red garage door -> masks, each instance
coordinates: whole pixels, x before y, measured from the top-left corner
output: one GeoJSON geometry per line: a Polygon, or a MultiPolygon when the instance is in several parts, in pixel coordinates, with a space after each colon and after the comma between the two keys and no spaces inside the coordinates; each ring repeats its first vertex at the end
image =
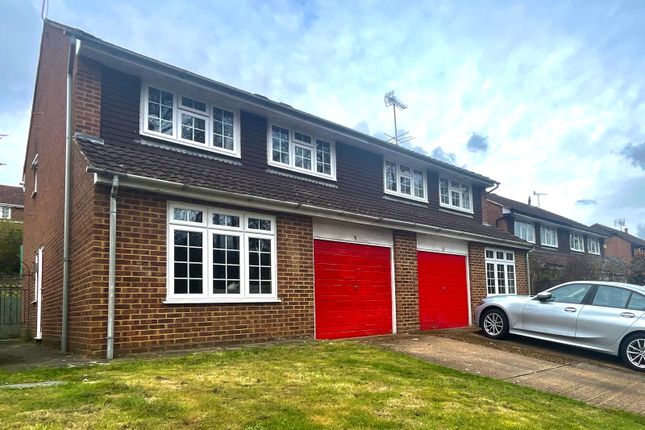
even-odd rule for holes
{"type": "Polygon", "coordinates": [[[468,310],[467,277],[466,272],[466,257],[460,256],[418,251],[418,271],[420,326],[420,330],[429,330],[447,328],[462,327],[469,325],[468,310]]]}
{"type": "Polygon", "coordinates": [[[320,339],[333,339],[392,333],[392,314],[390,249],[385,247],[362,245],[322,240],[316,240],[314,246],[315,258],[315,301],[316,337],[320,339]]]}

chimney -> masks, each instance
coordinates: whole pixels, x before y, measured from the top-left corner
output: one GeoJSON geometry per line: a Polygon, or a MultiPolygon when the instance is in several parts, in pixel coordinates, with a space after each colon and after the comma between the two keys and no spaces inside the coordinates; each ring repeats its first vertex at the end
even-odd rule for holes
{"type": "Polygon", "coordinates": [[[530,207],[531,203],[531,198],[529,195],[528,200],[528,204],[530,207]]]}
{"type": "Polygon", "coordinates": [[[628,234],[628,229],[629,228],[625,227],[624,232],[628,234]]]}

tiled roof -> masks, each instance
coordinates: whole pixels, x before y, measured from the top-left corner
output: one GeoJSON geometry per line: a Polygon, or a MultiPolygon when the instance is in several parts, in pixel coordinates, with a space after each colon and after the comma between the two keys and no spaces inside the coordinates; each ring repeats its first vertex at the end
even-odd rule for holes
{"type": "Polygon", "coordinates": [[[599,233],[611,236],[617,236],[630,243],[637,246],[641,247],[645,247],[645,240],[642,239],[625,232],[596,223],[591,226],[591,228],[599,233]]]}
{"type": "Polygon", "coordinates": [[[22,187],[18,186],[0,185],[0,204],[5,204],[17,206],[24,206],[24,192],[22,187]]]}
{"type": "Polygon", "coordinates": [[[538,207],[530,205],[495,194],[489,194],[486,199],[502,205],[510,210],[514,213],[548,221],[568,227],[590,232],[598,234],[602,234],[586,225],[538,207]]]}
{"type": "Polygon", "coordinates": [[[494,240],[511,242],[528,247],[529,244],[504,231],[483,224],[476,219],[448,213],[391,199],[363,196],[358,198],[340,193],[336,188],[320,184],[316,191],[312,191],[312,184],[297,178],[278,174],[270,168],[251,174],[241,174],[246,167],[241,161],[229,162],[219,161],[214,157],[200,157],[192,154],[153,145],[148,145],[134,141],[128,144],[106,140],[105,144],[93,143],[89,140],[77,137],[76,141],[92,169],[102,169],[118,173],[123,173],[188,185],[244,195],[310,205],[321,208],[339,210],[351,214],[383,218],[475,234],[494,240]]]}

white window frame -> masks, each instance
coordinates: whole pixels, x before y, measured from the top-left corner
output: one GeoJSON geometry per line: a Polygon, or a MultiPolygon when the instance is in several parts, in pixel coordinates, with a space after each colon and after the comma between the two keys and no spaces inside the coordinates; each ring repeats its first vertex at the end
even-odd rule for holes
{"type": "Polygon", "coordinates": [[[486,290],[487,296],[498,295],[517,295],[517,272],[515,264],[516,259],[513,251],[503,249],[485,248],[484,252],[485,262],[484,268],[486,283],[486,290]],[[489,292],[488,277],[488,264],[493,264],[494,268],[494,292],[489,292]],[[505,292],[499,294],[500,284],[499,286],[498,267],[499,265],[503,265],[504,269],[504,283],[503,287],[505,292]],[[509,286],[509,267],[512,267],[513,279],[513,285],[509,286]],[[488,252],[493,252],[493,259],[487,256],[488,252]],[[498,253],[503,253],[503,258],[498,258],[498,253]],[[514,292],[508,292],[512,288],[514,292]],[[509,255],[512,257],[509,259],[509,255]]]}
{"type": "Polygon", "coordinates": [[[140,93],[140,107],[139,134],[192,147],[240,158],[241,150],[240,110],[229,103],[220,101],[211,102],[205,97],[196,96],[188,92],[174,91],[163,85],[158,85],[153,82],[142,82],[140,93]],[[150,86],[173,95],[173,131],[171,135],[153,131],[147,130],[148,114],[148,94],[150,86]],[[218,147],[214,146],[213,131],[213,107],[233,113],[233,150],[218,147]],[[201,144],[181,137],[181,112],[200,117],[206,120],[205,132],[206,136],[205,143],[201,144]],[[206,112],[184,106],[180,102],[183,96],[204,103],[206,107],[206,112]]]}
{"type": "Polygon", "coordinates": [[[276,217],[264,214],[197,205],[185,204],[178,202],[169,202],[167,213],[167,291],[165,303],[172,304],[195,303],[256,303],[279,302],[277,276],[277,236],[276,217]],[[174,234],[175,230],[202,232],[203,256],[203,286],[201,294],[174,294],[174,234]],[[240,294],[216,294],[212,293],[213,285],[213,234],[219,234],[239,237],[240,267],[240,294]],[[251,295],[249,285],[248,238],[270,239],[271,243],[271,278],[272,292],[268,294],[257,293],[251,295]],[[173,220],[174,208],[199,210],[203,212],[202,222],[178,221],[173,220]],[[215,225],[212,220],[214,214],[230,215],[239,217],[239,227],[215,225]],[[248,221],[251,217],[271,222],[271,230],[252,229],[248,227],[248,221]]]}
{"type": "Polygon", "coordinates": [[[558,231],[557,227],[555,227],[544,225],[540,225],[540,243],[542,247],[558,248],[558,231]],[[554,243],[546,243],[549,242],[545,240],[545,232],[547,231],[552,232],[555,240],[554,243]]]}
{"type": "Polygon", "coordinates": [[[440,206],[446,208],[463,212],[474,214],[474,205],[472,184],[467,184],[451,178],[449,177],[440,176],[438,181],[439,201],[440,206]],[[448,195],[449,203],[442,202],[441,195],[441,184],[442,180],[448,181],[448,195]],[[470,204],[470,208],[463,208],[463,188],[468,187],[469,200],[470,204]],[[453,201],[452,191],[458,191],[460,196],[460,205],[455,205],[453,201]],[[454,187],[452,183],[457,183],[459,187],[454,187]]]}
{"type": "Polygon", "coordinates": [[[587,247],[589,254],[599,255],[601,254],[600,247],[600,242],[599,238],[587,237],[587,247]]]}
{"type": "Polygon", "coordinates": [[[10,220],[11,218],[11,207],[5,206],[0,206],[0,219],[6,220],[10,220]]]}
{"type": "Polygon", "coordinates": [[[407,199],[413,200],[426,203],[428,202],[428,195],[427,176],[426,169],[410,163],[402,162],[386,159],[384,157],[383,164],[383,185],[384,193],[407,199]],[[390,163],[396,165],[396,183],[397,191],[391,190],[387,187],[387,164],[390,163]],[[422,172],[424,196],[420,197],[414,195],[414,171],[418,171],[422,172]],[[409,177],[410,183],[410,194],[401,193],[401,175],[409,177]],[[401,165],[410,169],[410,175],[402,174],[401,165]]]}
{"type": "Polygon", "coordinates": [[[535,232],[535,224],[523,221],[515,220],[514,223],[514,235],[519,238],[525,240],[530,243],[536,243],[535,232]]]}
{"type": "Polygon", "coordinates": [[[574,251],[575,252],[579,252],[584,253],[584,237],[582,234],[578,233],[570,232],[569,240],[570,244],[570,250],[574,251]],[[577,241],[578,247],[574,247],[574,246],[577,241]],[[574,240],[574,238],[576,239],[578,240],[574,240]]]}
{"type": "Polygon", "coordinates": [[[336,181],[336,154],[335,139],[319,134],[313,133],[305,129],[298,127],[294,127],[284,123],[268,121],[267,134],[267,163],[272,166],[300,173],[330,180],[336,181]],[[273,135],[272,128],[275,126],[287,130],[289,138],[289,147],[288,151],[289,159],[289,163],[283,163],[273,160],[272,151],[273,153],[273,135]],[[330,174],[321,173],[317,171],[317,141],[322,141],[330,144],[330,174]],[[305,147],[311,151],[311,170],[295,166],[295,146],[305,147]],[[295,138],[296,133],[304,134],[311,138],[311,143],[306,143],[295,138]]]}

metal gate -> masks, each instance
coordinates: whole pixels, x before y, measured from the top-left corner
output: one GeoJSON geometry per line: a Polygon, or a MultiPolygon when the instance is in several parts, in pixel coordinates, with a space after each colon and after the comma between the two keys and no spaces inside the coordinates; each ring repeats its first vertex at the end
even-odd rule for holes
{"type": "Polygon", "coordinates": [[[19,337],[21,333],[21,312],[22,278],[19,276],[10,277],[0,276],[0,338],[4,338],[19,337]]]}

